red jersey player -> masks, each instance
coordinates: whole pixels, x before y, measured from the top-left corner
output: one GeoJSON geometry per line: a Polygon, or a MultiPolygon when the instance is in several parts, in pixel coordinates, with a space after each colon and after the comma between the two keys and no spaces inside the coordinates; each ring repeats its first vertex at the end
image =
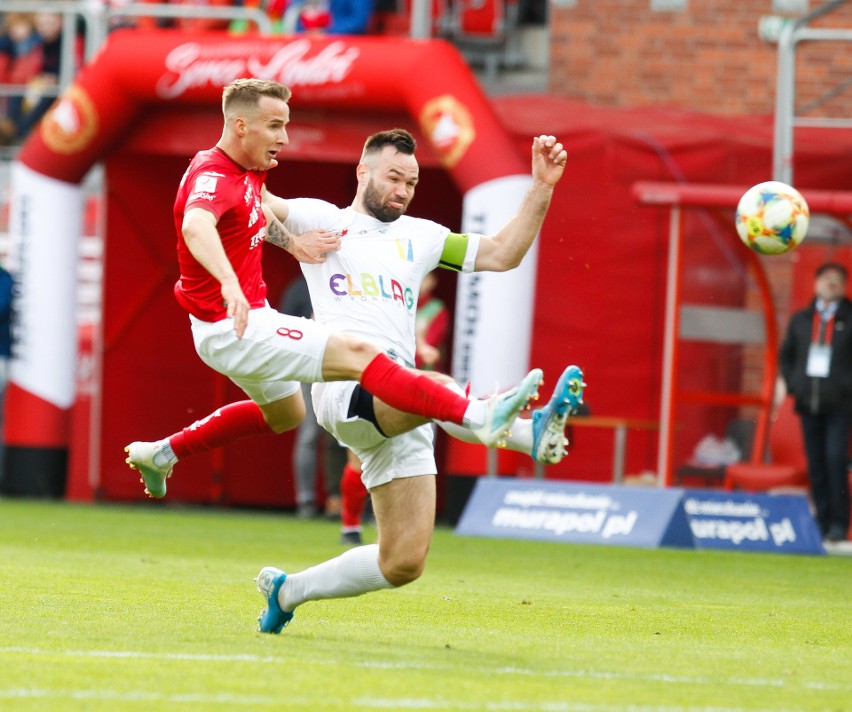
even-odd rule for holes
{"type": "Polygon", "coordinates": [[[467,400],[428,376],[399,366],[376,346],[356,337],[333,332],[317,322],[279,313],[268,305],[260,258],[264,241],[280,246],[302,262],[323,263],[325,253],[339,248],[339,237],[320,230],[297,237],[287,233],[265,205],[265,171],[278,165],[277,154],[287,143],[290,89],[274,81],[240,78],[223,89],[224,129],[217,146],[195,155],[181,183],[174,207],[181,275],[174,289],[179,303],[188,311],[196,351],[205,363],[243,388],[249,399],[230,404],[164,439],[132,442],[126,448],[128,466],[139,471],[147,493],[154,498],[166,495],[166,481],[177,461],[248,436],[280,433],[296,427],[303,419],[305,407],[299,382],[357,380],[372,394],[398,410],[468,426],[484,444],[493,446],[505,437],[512,422],[536,394],[542,372],[534,368],[516,388],[483,400],[467,400]]]}

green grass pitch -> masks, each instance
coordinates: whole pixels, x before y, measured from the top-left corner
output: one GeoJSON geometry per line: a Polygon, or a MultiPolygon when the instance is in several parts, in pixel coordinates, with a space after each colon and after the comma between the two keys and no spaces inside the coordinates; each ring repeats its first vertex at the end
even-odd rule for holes
{"type": "Polygon", "coordinates": [[[280,636],[257,634],[256,617],[264,604],[252,579],[268,563],[294,572],[340,553],[336,525],[274,513],[146,505],[96,505],[0,500],[0,710],[342,710],[434,710],[586,712],[734,712],[742,710],[852,710],[852,558],[605,547],[463,538],[444,528],[437,529],[425,575],[411,586],[357,598],[304,604],[280,636]]]}

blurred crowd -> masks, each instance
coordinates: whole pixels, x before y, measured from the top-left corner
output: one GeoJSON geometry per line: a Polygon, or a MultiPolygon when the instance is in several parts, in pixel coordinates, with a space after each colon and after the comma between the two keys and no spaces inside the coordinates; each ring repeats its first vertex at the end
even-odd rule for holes
{"type": "MultiPolygon", "coordinates": [[[[144,30],[169,28],[185,32],[219,31],[241,36],[260,29],[244,14],[238,19],[222,17],[226,8],[252,8],[268,18],[273,33],[286,34],[407,35],[411,29],[412,0],[88,0],[79,4],[86,14],[50,12],[51,0],[14,0],[14,10],[0,2],[0,146],[19,145],[49,108],[62,87],[61,82],[69,82],[84,61],[84,48],[93,45],[86,32],[95,32],[94,44],[98,45],[104,33],[120,28],[144,30]],[[145,4],[169,5],[172,17],[162,10],[152,10],[151,14],[138,14],[145,4]],[[103,18],[103,24],[93,28],[89,24],[100,7],[110,11],[103,18]],[[74,48],[63,48],[63,37],[73,38],[74,48]]],[[[463,48],[466,36],[475,38],[474,48],[507,61],[510,52],[505,42],[507,34],[515,24],[546,24],[546,0],[432,0],[433,35],[449,39],[463,48]],[[516,16],[505,14],[510,6],[516,9],[516,16]]]]}
{"type": "Polygon", "coordinates": [[[3,12],[0,34],[0,84],[7,86],[0,100],[0,145],[6,145],[20,141],[26,135],[48,109],[55,97],[60,75],[63,16],[59,13],[45,12],[3,12]]]}
{"type": "MultiPolygon", "coordinates": [[[[63,52],[63,15],[58,12],[44,12],[47,2],[32,0],[33,11],[0,11],[0,146],[18,144],[23,140],[48,109],[57,95],[63,52]]],[[[370,32],[375,10],[386,0],[347,0],[160,0],[158,4],[185,5],[200,7],[254,7],[263,10],[269,17],[277,33],[303,32],[313,34],[364,34],[370,32]]],[[[188,32],[225,31],[238,35],[256,31],[254,25],[248,21],[204,17],[200,11],[197,16],[174,18],[151,16],[116,15],[110,20],[109,29],[132,27],[139,29],[172,28],[188,32]]],[[[83,24],[76,19],[74,49],[72,54],[75,72],[83,62],[83,24]]],[[[99,0],[118,12],[132,0],[99,0]]],[[[135,0],[134,4],[151,3],[156,0],[135,0]]]]}
{"type": "MultiPolygon", "coordinates": [[[[132,3],[152,3],[198,7],[248,7],[261,9],[271,19],[275,33],[305,32],[339,34],[364,34],[369,30],[373,9],[373,0],[100,0],[117,9],[132,3]]],[[[205,17],[200,12],[197,17],[171,18],[149,16],[124,18],[113,24],[117,26],[134,26],[140,28],[175,28],[190,32],[225,30],[235,34],[243,34],[254,29],[250,22],[243,20],[227,20],[205,17]]]]}

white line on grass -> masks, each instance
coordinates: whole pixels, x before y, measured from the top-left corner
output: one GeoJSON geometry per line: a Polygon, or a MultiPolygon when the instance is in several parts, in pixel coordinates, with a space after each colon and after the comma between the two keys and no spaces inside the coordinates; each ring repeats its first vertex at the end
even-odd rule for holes
{"type": "MultiPolygon", "coordinates": [[[[388,669],[439,669],[454,670],[460,668],[497,675],[512,675],[538,677],[564,677],[598,679],[616,679],[638,681],[648,681],[680,684],[717,685],[721,682],[718,678],[657,674],[639,674],[611,671],[579,670],[543,670],[512,667],[487,668],[473,668],[468,666],[448,665],[422,665],[418,663],[390,663],[370,661],[358,662],[358,666],[388,669]]],[[[789,687],[802,687],[806,689],[830,691],[852,690],[852,685],[831,683],[802,681],[794,684],[782,679],[740,678],[727,678],[724,682],[733,685],[780,688],[789,687]]]]}
{"type": "Polygon", "coordinates": [[[196,694],[164,694],[148,692],[122,692],[99,689],[56,690],[31,688],[14,688],[0,691],[0,699],[61,699],[136,702],[166,702],[196,704],[259,705],[280,703],[280,699],[270,696],[215,694],[200,695],[196,694]]]}
{"type": "MultiPolygon", "coordinates": [[[[523,701],[515,702],[445,702],[420,698],[392,699],[365,697],[352,700],[351,704],[371,708],[404,710],[431,709],[481,710],[488,712],[525,712],[529,710],[536,710],[540,712],[745,712],[743,707],[697,706],[649,705],[599,704],[561,701],[528,703],[523,701]]],[[[790,710],[773,708],[772,710],[764,709],[749,709],[749,712],[793,712],[790,710]]]]}
{"type": "MultiPolygon", "coordinates": [[[[470,666],[372,661],[344,661],[322,658],[316,664],[333,665],[349,665],[354,667],[375,668],[390,670],[463,670],[479,674],[547,678],[561,677],[587,679],[611,679],[693,685],[718,685],[722,683],[733,685],[782,689],[786,688],[822,691],[852,691],[852,684],[805,681],[787,681],[783,679],[743,678],[730,678],[723,680],[699,676],[679,676],[655,673],[643,674],[582,669],[572,670],[544,670],[503,666],[491,668],[470,666]]],[[[289,665],[293,662],[281,657],[248,654],[204,654],[182,653],[157,653],[141,651],[75,650],[54,651],[22,646],[0,647],[0,654],[17,654],[41,656],[83,657],[98,657],[118,659],[149,659],[212,662],[280,663],[289,665]]]]}
{"type": "MultiPolygon", "coordinates": [[[[396,698],[362,697],[353,699],[333,698],[326,696],[322,699],[324,707],[406,710],[465,710],[487,712],[527,712],[533,710],[541,712],[746,712],[743,708],[712,706],[680,706],[620,705],[577,703],[558,701],[529,703],[521,701],[515,702],[476,701],[468,702],[423,698],[396,698]]],[[[156,702],[173,704],[208,705],[220,704],[232,707],[238,705],[258,705],[281,706],[281,696],[214,694],[162,694],[150,692],[120,692],[101,689],[53,690],[33,688],[13,688],[0,691],[0,699],[36,699],[100,701],[150,703],[156,702]]],[[[288,708],[307,706],[315,707],[316,699],[288,697],[286,701],[288,708]]],[[[784,710],[749,710],[749,712],[788,712],[784,710]]]]}
{"type": "Polygon", "coordinates": [[[283,661],[281,658],[248,654],[207,654],[175,653],[152,653],[140,651],[72,650],[56,651],[18,646],[0,648],[0,654],[11,653],[16,653],[36,655],[56,655],[66,657],[92,657],[144,659],[179,660],[198,661],[268,663],[283,661]]]}

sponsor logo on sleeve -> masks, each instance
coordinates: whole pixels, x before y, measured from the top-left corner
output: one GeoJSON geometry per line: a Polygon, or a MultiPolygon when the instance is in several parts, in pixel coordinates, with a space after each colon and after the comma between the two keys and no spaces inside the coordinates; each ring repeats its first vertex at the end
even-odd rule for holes
{"type": "Polygon", "coordinates": [[[197,196],[207,194],[211,196],[215,194],[218,180],[216,177],[208,174],[202,174],[197,177],[192,192],[192,196],[197,196]]]}

